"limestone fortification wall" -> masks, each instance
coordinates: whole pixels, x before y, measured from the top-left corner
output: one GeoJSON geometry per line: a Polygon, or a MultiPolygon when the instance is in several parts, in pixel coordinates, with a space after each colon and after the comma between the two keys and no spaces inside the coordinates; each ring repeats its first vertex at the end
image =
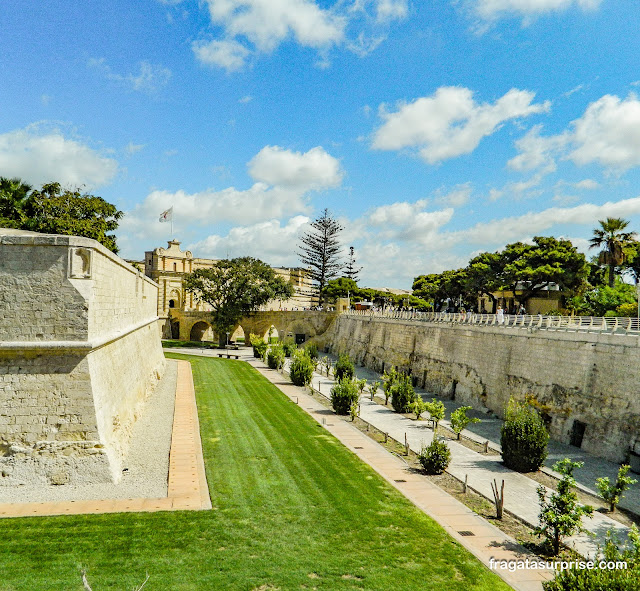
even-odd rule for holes
{"type": "Polygon", "coordinates": [[[551,437],[569,444],[575,421],[586,424],[581,449],[615,461],[625,461],[630,450],[640,451],[640,345],[638,336],[570,332],[491,326],[469,326],[341,315],[331,330],[327,341],[332,352],[346,352],[363,365],[379,371],[395,366],[411,373],[415,383],[436,394],[451,397],[479,409],[487,408],[502,417],[510,395],[520,400],[531,395],[549,424],[551,437]]]}
{"type": "Polygon", "coordinates": [[[95,241],[78,237],[46,235],[0,229],[0,300],[3,309],[0,318],[0,485],[11,485],[26,481],[48,483],[117,481],[121,474],[121,462],[127,449],[132,427],[165,367],[157,325],[157,285],[95,241]]]}

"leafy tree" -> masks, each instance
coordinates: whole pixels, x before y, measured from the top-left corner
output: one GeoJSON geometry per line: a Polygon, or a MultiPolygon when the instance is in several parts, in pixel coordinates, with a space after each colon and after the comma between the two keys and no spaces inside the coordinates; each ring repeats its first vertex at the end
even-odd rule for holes
{"type": "Polygon", "coordinates": [[[323,214],[310,224],[312,229],[301,237],[302,246],[299,253],[302,263],[310,268],[310,278],[318,284],[319,305],[322,306],[325,295],[325,288],[328,281],[336,277],[343,264],[338,260],[341,249],[338,237],[343,228],[336,219],[331,216],[328,209],[324,209],[323,214]]]}
{"type": "Polygon", "coordinates": [[[422,275],[415,278],[412,287],[414,296],[433,302],[434,309],[439,310],[447,307],[447,303],[456,302],[462,299],[466,305],[473,305],[474,302],[466,288],[467,276],[466,269],[460,269],[456,270],[449,270],[439,274],[422,275]]]}
{"type": "Polygon", "coordinates": [[[528,299],[540,293],[553,284],[558,285],[561,290],[568,292],[579,290],[584,284],[588,273],[588,267],[584,255],[578,252],[569,240],[538,236],[533,238],[533,244],[527,244],[518,242],[507,245],[500,254],[502,261],[502,283],[512,291],[521,290],[520,300],[525,306],[528,299]]]}
{"type": "Polygon", "coordinates": [[[470,292],[480,295],[487,295],[492,302],[492,308],[491,313],[495,313],[497,308],[498,300],[492,293],[499,290],[503,287],[502,273],[503,267],[502,262],[502,258],[499,253],[491,253],[485,252],[471,259],[466,269],[466,276],[467,276],[465,288],[470,292]]]}
{"type": "Polygon", "coordinates": [[[587,290],[580,296],[573,298],[568,301],[568,305],[577,313],[583,315],[597,316],[634,315],[631,311],[626,314],[623,313],[625,305],[630,305],[637,313],[636,302],[636,294],[634,286],[624,283],[617,278],[614,287],[603,285],[587,290]]]}
{"type": "Polygon", "coordinates": [[[290,378],[293,384],[297,386],[306,386],[310,384],[312,379],[313,373],[315,369],[315,363],[304,350],[300,349],[295,351],[289,370],[290,378]]]}
{"type": "Polygon", "coordinates": [[[586,515],[590,517],[593,513],[593,507],[587,505],[583,506],[579,503],[577,494],[574,489],[576,482],[573,476],[573,469],[582,467],[583,462],[574,462],[567,458],[554,464],[553,469],[560,473],[562,477],[557,486],[557,492],[552,493],[547,500],[547,489],[543,486],[538,486],[537,491],[541,508],[539,516],[539,524],[534,531],[538,536],[545,536],[552,546],[553,554],[558,555],[561,541],[566,537],[585,530],[582,526],[582,517],[586,515]]]}
{"type": "Polygon", "coordinates": [[[18,178],[9,179],[4,177],[0,177],[0,227],[21,228],[26,218],[23,209],[29,193],[32,187],[18,178]]]}
{"type": "Polygon", "coordinates": [[[416,395],[409,376],[402,374],[398,376],[395,382],[391,387],[391,404],[395,411],[399,413],[408,413],[413,411],[413,405],[416,399],[416,395]]]}
{"type": "Polygon", "coordinates": [[[462,406],[452,412],[450,418],[452,429],[456,433],[458,441],[460,439],[461,433],[469,424],[481,422],[482,421],[478,418],[467,417],[466,411],[473,409],[471,406],[462,406]]]}
{"type": "Polygon", "coordinates": [[[385,397],[385,407],[388,403],[389,399],[391,396],[391,390],[393,386],[399,379],[399,375],[394,366],[389,371],[385,371],[382,377],[383,381],[383,390],[385,397]]]}
{"type": "Polygon", "coordinates": [[[427,405],[419,395],[416,395],[415,401],[414,401],[412,409],[416,416],[416,419],[419,420],[421,416],[427,409],[427,405]]]}
{"type": "Polygon", "coordinates": [[[355,251],[353,246],[349,246],[349,257],[345,266],[345,270],[344,274],[346,278],[350,279],[357,283],[358,280],[358,276],[363,267],[356,266],[355,255],[355,251]]]}
{"type": "Polygon", "coordinates": [[[601,496],[610,506],[610,512],[614,512],[616,507],[622,498],[624,493],[629,487],[638,482],[627,475],[630,469],[630,465],[622,465],[619,469],[615,483],[611,484],[608,477],[598,478],[595,483],[601,496]]]}
{"type": "Polygon", "coordinates": [[[31,191],[27,196],[30,186],[23,183],[18,179],[0,179],[0,225],[51,234],[73,235],[91,238],[101,243],[114,253],[118,252],[115,236],[108,233],[116,230],[123,213],[100,197],[88,194],[81,194],[79,188],[73,191],[63,188],[56,182],[43,185],[41,189],[31,191]]]}
{"type": "Polygon", "coordinates": [[[445,407],[442,401],[438,401],[434,397],[431,402],[425,402],[426,409],[429,413],[431,419],[435,422],[434,430],[434,434],[437,433],[438,425],[441,420],[445,418],[445,407]]]}
{"type": "Polygon", "coordinates": [[[594,229],[594,234],[590,241],[590,248],[599,248],[603,247],[598,260],[599,264],[608,266],[609,272],[608,281],[609,287],[614,287],[615,268],[621,265],[625,259],[625,248],[628,247],[635,237],[635,233],[631,232],[625,232],[629,222],[620,218],[608,218],[605,220],[599,220],[600,228],[594,229]]]}
{"type": "Polygon", "coordinates": [[[339,379],[331,389],[331,399],[332,407],[337,414],[343,415],[352,414],[352,419],[355,418],[353,411],[354,407],[357,408],[360,396],[357,382],[351,378],[347,377],[343,379],[339,379]]]}
{"type": "Polygon", "coordinates": [[[285,358],[285,353],[283,345],[280,343],[275,343],[270,346],[267,355],[267,361],[269,369],[274,369],[279,370],[284,366],[285,358]]]}
{"type": "Polygon", "coordinates": [[[344,354],[339,356],[338,360],[335,365],[334,372],[335,378],[339,381],[345,379],[353,379],[355,372],[355,368],[353,362],[348,355],[344,354]]]}
{"type": "Polygon", "coordinates": [[[207,303],[212,307],[213,325],[220,338],[220,344],[224,344],[224,334],[232,331],[239,320],[270,300],[277,299],[285,300],[293,296],[293,286],[279,277],[271,267],[259,260],[249,257],[218,261],[212,268],[199,269],[185,276],[184,285],[186,290],[195,294],[198,299],[207,303]]]}
{"type": "Polygon", "coordinates": [[[360,291],[355,281],[352,279],[345,277],[338,278],[328,281],[324,292],[326,297],[331,300],[341,297],[351,297],[352,300],[360,300],[359,295],[360,291]]]}

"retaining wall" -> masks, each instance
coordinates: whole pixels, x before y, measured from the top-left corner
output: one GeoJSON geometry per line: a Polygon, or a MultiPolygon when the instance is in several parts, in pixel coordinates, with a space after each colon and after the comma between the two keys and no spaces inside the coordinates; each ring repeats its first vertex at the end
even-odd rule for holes
{"type": "Polygon", "coordinates": [[[640,451],[640,342],[637,336],[554,331],[534,329],[459,325],[349,316],[341,315],[331,329],[327,341],[332,352],[346,352],[361,364],[378,371],[395,366],[411,373],[415,383],[436,394],[455,399],[479,409],[487,408],[502,417],[510,395],[520,400],[530,395],[548,423],[551,437],[569,444],[576,428],[586,425],[581,446],[584,450],[614,461],[627,461],[630,450],[640,451]]]}

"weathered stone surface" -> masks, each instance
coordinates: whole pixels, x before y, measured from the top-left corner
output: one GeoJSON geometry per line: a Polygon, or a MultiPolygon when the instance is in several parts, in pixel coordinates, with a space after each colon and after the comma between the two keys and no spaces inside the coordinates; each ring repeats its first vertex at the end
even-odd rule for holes
{"type": "Polygon", "coordinates": [[[502,416],[510,396],[520,399],[531,397],[549,424],[551,437],[569,444],[576,420],[586,425],[581,448],[614,461],[623,461],[640,439],[640,345],[638,336],[553,331],[497,327],[473,327],[376,318],[340,316],[325,337],[332,352],[347,352],[359,363],[378,371],[394,366],[411,373],[416,383],[428,390],[479,408],[487,408],[502,416]]]}
{"type": "Polygon", "coordinates": [[[151,392],[164,367],[156,317],[157,285],[95,241],[79,237],[41,235],[0,230],[0,300],[5,304],[0,323],[0,470],[26,481],[51,482],[54,474],[66,474],[69,482],[109,481],[119,478],[122,458],[141,405],[151,392]]]}

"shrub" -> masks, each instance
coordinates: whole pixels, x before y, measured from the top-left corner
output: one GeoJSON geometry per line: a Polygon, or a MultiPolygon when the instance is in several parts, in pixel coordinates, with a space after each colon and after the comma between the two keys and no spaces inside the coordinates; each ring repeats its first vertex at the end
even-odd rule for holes
{"type": "Polygon", "coordinates": [[[631,485],[638,481],[626,475],[630,469],[630,465],[622,465],[619,469],[615,484],[610,484],[609,477],[599,478],[595,481],[600,494],[604,501],[610,504],[610,512],[614,512],[624,493],[631,485]]]}
{"type": "Polygon", "coordinates": [[[416,415],[416,419],[419,420],[422,414],[426,411],[427,407],[426,403],[422,399],[420,396],[416,395],[416,399],[413,405],[413,411],[416,415]]]}
{"type": "Polygon", "coordinates": [[[353,378],[355,371],[354,365],[348,355],[340,355],[334,369],[334,374],[337,381],[340,381],[346,378],[350,379],[353,378]]]}
{"type": "Polygon", "coordinates": [[[391,404],[395,411],[401,413],[407,413],[412,412],[414,403],[416,398],[416,395],[409,376],[401,375],[391,388],[391,404]]]}
{"type": "Polygon", "coordinates": [[[465,413],[473,408],[470,406],[462,406],[452,412],[450,417],[452,429],[456,434],[459,441],[461,433],[469,424],[480,422],[480,419],[468,417],[465,413]]]}
{"type": "Polygon", "coordinates": [[[267,351],[268,345],[264,340],[256,335],[251,334],[251,343],[253,350],[253,357],[263,359],[267,351]]]}
{"type": "Polygon", "coordinates": [[[311,383],[313,372],[315,367],[312,359],[303,351],[297,350],[294,354],[289,371],[291,380],[294,385],[301,386],[305,386],[311,383]]]}
{"type": "Polygon", "coordinates": [[[503,463],[509,468],[521,472],[529,472],[538,470],[546,458],[549,436],[541,418],[536,410],[528,404],[510,399],[505,415],[505,420],[501,432],[501,442],[503,463]]]}
{"type": "Polygon", "coordinates": [[[342,415],[353,414],[354,406],[357,410],[357,407],[360,395],[358,388],[357,382],[349,378],[345,378],[337,382],[331,389],[331,401],[334,411],[338,414],[342,415]]]}
{"type": "Polygon", "coordinates": [[[304,348],[308,355],[311,359],[317,359],[318,357],[318,348],[316,344],[314,343],[309,343],[304,348]]]}
{"type": "Polygon", "coordinates": [[[429,413],[431,419],[435,422],[434,431],[434,435],[437,431],[438,425],[440,421],[444,418],[445,414],[445,407],[442,401],[438,401],[434,397],[431,402],[425,403],[426,409],[429,413]]]}
{"type": "Polygon", "coordinates": [[[399,375],[393,366],[392,369],[388,372],[385,371],[383,375],[383,389],[385,396],[385,405],[387,405],[391,394],[391,389],[398,379],[399,375]]]}
{"type": "Polygon", "coordinates": [[[582,526],[582,515],[592,516],[593,507],[587,505],[583,506],[579,503],[577,494],[574,489],[576,482],[572,474],[574,469],[582,466],[583,462],[574,462],[566,457],[565,459],[553,465],[553,469],[563,475],[557,486],[557,492],[551,493],[548,500],[546,488],[542,485],[537,488],[541,509],[539,516],[539,524],[534,531],[538,536],[544,536],[551,545],[554,556],[559,553],[560,544],[563,538],[585,530],[582,526]]]}
{"type": "Polygon", "coordinates": [[[293,356],[294,352],[298,349],[294,343],[285,343],[283,346],[285,357],[289,358],[293,356]]]}
{"type": "Polygon", "coordinates": [[[377,392],[381,382],[375,381],[371,383],[370,383],[368,387],[368,389],[372,402],[374,399],[374,397],[377,392]]]}
{"type": "Polygon", "coordinates": [[[284,366],[285,356],[284,348],[281,344],[277,343],[271,346],[267,354],[267,362],[270,369],[280,369],[284,366]]]}
{"type": "Polygon", "coordinates": [[[630,546],[620,548],[614,533],[609,530],[603,551],[596,557],[592,559],[595,563],[594,568],[588,569],[571,568],[558,571],[554,579],[543,583],[544,591],[608,590],[623,591],[637,591],[640,587],[640,537],[637,527],[634,523],[628,535],[630,546]],[[626,563],[626,568],[601,568],[600,563],[626,563]]]}
{"type": "Polygon", "coordinates": [[[440,474],[445,471],[449,464],[451,459],[451,452],[446,443],[440,442],[434,437],[432,442],[428,447],[423,447],[418,457],[420,463],[425,471],[429,474],[440,474]]]}

